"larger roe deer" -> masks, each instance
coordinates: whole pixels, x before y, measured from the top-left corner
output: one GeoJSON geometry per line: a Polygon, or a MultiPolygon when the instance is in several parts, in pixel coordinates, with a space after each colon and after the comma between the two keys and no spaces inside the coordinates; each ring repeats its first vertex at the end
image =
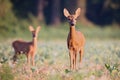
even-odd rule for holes
{"type": "Polygon", "coordinates": [[[81,63],[83,55],[84,47],[85,43],[85,39],[83,34],[75,29],[76,21],[77,18],[80,14],[81,9],[79,8],[76,10],[74,15],[71,15],[65,7],[63,12],[64,14],[64,15],[68,20],[69,21],[70,29],[67,40],[67,45],[69,50],[70,62],[70,69],[72,70],[76,70],[76,62],[77,58],[76,60],[77,56],[78,51],[80,55],[80,63],[81,63]]]}
{"type": "Polygon", "coordinates": [[[32,65],[34,65],[34,59],[37,46],[37,41],[38,33],[41,27],[39,25],[35,31],[34,28],[31,26],[29,26],[29,29],[32,33],[33,40],[30,42],[26,42],[21,40],[17,40],[12,43],[12,45],[14,49],[15,53],[13,57],[13,62],[15,62],[19,53],[20,55],[22,53],[26,55],[27,57],[27,61],[29,65],[30,63],[30,56],[32,59],[32,65]]]}

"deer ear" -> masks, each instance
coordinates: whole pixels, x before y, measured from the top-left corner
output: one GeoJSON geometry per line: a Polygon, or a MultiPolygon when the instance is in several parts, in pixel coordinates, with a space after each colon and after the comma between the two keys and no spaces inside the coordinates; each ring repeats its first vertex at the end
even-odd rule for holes
{"type": "Polygon", "coordinates": [[[30,31],[34,31],[34,29],[30,24],[29,29],[30,31]]]}
{"type": "Polygon", "coordinates": [[[68,17],[70,15],[67,9],[65,7],[63,12],[65,17],[68,17]]]}
{"type": "Polygon", "coordinates": [[[80,15],[81,9],[82,8],[78,8],[75,13],[75,18],[76,18],[80,15]]]}
{"type": "Polygon", "coordinates": [[[41,27],[42,26],[38,26],[36,30],[38,33],[40,31],[41,27]]]}

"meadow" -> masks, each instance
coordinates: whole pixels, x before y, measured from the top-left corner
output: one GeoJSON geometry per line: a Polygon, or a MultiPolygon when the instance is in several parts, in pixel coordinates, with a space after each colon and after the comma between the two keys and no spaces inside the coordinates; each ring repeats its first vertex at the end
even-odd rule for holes
{"type": "MultiPolygon", "coordinates": [[[[20,55],[16,64],[14,66],[12,63],[12,58],[14,54],[13,47],[12,49],[11,43],[16,39],[21,39],[21,38],[27,41],[31,41],[31,34],[29,31],[25,31],[28,33],[24,33],[22,32],[16,35],[19,35],[15,37],[2,40],[0,44],[0,80],[119,80],[120,78],[120,32],[119,28],[107,27],[103,28],[95,27],[81,27],[83,25],[80,25],[80,27],[76,27],[79,30],[84,33],[86,38],[86,42],[84,51],[84,55],[82,63],[82,65],[77,64],[78,68],[76,71],[71,71],[69,65],[69,55],[66,42],[67,35],[69,31],[69,29],[68,25],[62,25],[62,28],[59,27],[55,28],[54,27],[50,28],[42,27],[41,31],[39,33],[38,44],[37,52],[35,58],[35,66],[28,66],[26,60],[26,56],[24,55],[20,55]]],[[[77,58],[77,63],[79,63],[79,55],[77,58]]]]}

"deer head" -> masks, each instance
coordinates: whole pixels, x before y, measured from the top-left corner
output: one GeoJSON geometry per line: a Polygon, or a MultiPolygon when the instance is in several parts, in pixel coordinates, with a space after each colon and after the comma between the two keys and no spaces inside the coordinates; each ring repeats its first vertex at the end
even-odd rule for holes
{"type": "Polygon", "coordinates": [[[32,33],[33,38],[36,38],[38,35],[38,33],[41,27],[39,25],[36,29],[36,30],[31,26],[29,26],[29,29],[32,33]]]}
{"type": "Polygon", "coordinates": [[[72,26],[76,25],[76,20],[77,18],[80,14],[81,9],[79,8],[74,12],[76,13],[71,15],[65,7],[63,12],[64,14],[64,15],[68,20],[70,25],[72,26]]]}

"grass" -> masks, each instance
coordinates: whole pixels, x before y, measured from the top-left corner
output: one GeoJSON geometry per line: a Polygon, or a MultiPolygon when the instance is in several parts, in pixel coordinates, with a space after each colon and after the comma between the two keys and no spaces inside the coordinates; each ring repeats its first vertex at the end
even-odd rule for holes
{"type": "MultiPolygon", "coordinates": [[[[12,62],[11,58],[13,57],[14,53],[13,49],[11,46],[12,41],[16,39],[21,39],[21,38],[27,41],[31,41],[31,34],[28,29],[26,29],[20,32],[18,29],[18,33],[15,34],[11,37],[6,37],[1,41],[0,46],[0,70],[3,70],[3,66],[6,65],[9,67],[12,78],[12,79],[17,80],[116,80],[120,78],[120,65],[119,67],[120,61],[120,46],[119,48],[120,42],[120,32],[119,28],[107,27],[103,28],[95,27],[88,27],[80,25],[77,25],[76,29],[79,30],[85,34],[86,39],[86,43],[84,52],[84,56],[82,66],[76,65],[79,66],[77,71],[71,71],[69,68],[69,57],[66,42],[67,35],[69,31],[69,29],[68,25],[64,24],[63,24],[56,28],[54,27],[46,27],[46,25],[42,25],[41,24],[42,28],[39,33],[38,43],[38,47],[37,52],[35,57],[35,61],[36,65],[34,66],[27,66],[26,59],[25,55],[20,55],[16,65],[13,65],[12,62]],[[110,71],[117,63],[117,67],[110,72],[110,71]],[[110,68],[106,68],[105,64],[109,64],[110,68]],[[116,68],[119,71],[115,71],[116,68]]],[[[4,73],[3,75],[1,71],[2,76],[5,76],[9,74],[4,73]]],[[[0,78],[1,80],[1,76],[0,74],[0,78]]],[[[9,34],[9,32],[6,33],[9,34]]]]}
{"type": "MultiPolygon", "coordinates": [[[[114,27],[110,26],[102,28],[98,26],[95,27],[91,26],[86,26],[78,24],[76,27],[76,30],[78,30],[82,32],[83,34],[84,32],[85,37],[88,39],[102,39],[100,38],[105,39],[120,39],[120,29],[118,27],[114,27]]],[[[57,24],[55,27],[51,26],[48,26],[43,24],[39,25],[42,27],[39,33],[39,39],[42,40],[65,40],[69,31],[69,25],[65,23],[58,26],[57,24]]],[[[15,27],[12,29],[10,30],[12,31],[6,31],[5,35],[6,35],[8,36],[3,36],[1,37],[0,35],[0,41],[2,41],[3,39],[3,41],[10,38],[19,38],[19,39],[21,38],[26,40],[30,40],[31,38],[31,33],[28,28],[29,27],[28,23],[26,23],[22,25],[19,25],[15,27]]],[[[32,26],[36,27],[38,26],[34,25],[32,26]]]]}
{"type": "Polygon", "coordinates": [[[3,64],[5,65],[2,65],[0,73],[0,79],[3,80],[13,80],[14,78],[12,71],[8,65],[7,64],[3,64]]]}
{"type": "MultiPolygon", "coordinates": [[[[103,38],[104,39],[120,39],[120,34],[119,36],[120,32],[120,29],[119,28],[111,27],[109,26],[104,28],[98,27],[92,27],[84,26],[79,24],[76,26],[76,30],[81,31],[83,34],[84,32],[85,37],[88,39],[99,39],[103,38]]],[[[51,40],[56,39],[60,40],[58,39],[62,40],[61,39],[65,40],[69,31],[69,25],[67,24],[63,24],[59,26],[56,28],[54,27],[50,28],[52,27],[48,28],[50,27],[47,28],[47,27],[43,25],[40,34],[39,32],[40,37],[38,37],[42,39],[46,40],[44,39],[51,40]],[[49,35],[47,34],[51,34],[51,36],[49,35]]]]}
{"type": "Polygon", "coordinates": [[[120,58],[118,55],[120,54],[120,50],[119,46],[120,44],[120,40],[87,40],[86,43],[85,48],[85,52],[82,65],[77,71],[70,71],[69,68],[69,58],[68,51],[65,40],[61,40],[47,41],[38,41],[38,48],[37,53],[35,59],[36,66],[25,66],[27,65],[26,61],[26,57],[23,55],[20,56],[18,61],[16,65],[12,65],[12,61],[11,59],[14,53],[12,48],[10,44],[13,41],[11,40],[3,44],[2,42],[0,45],[0,58],[1,62],[4,61],[4,58],[7,58],[7,61],[0,63],[1,69],[2,67],[2,65],[7,64],[9,64],[8,65],[12,71],[12,72],[14,75],[14,80],[20,80],[22,79],[27,80],[25,79],[34,80],[40,80],[38,79],[45,80],[85,80],[102,80],[104,77],[104,80],[114,79],[118,79],[120,76],[114,76],[115,73],[114,72],[112,77],[111,75],[107,69],[106,70],[105,64],[111,64],[109,65],[119,64],[120,58]]]}

